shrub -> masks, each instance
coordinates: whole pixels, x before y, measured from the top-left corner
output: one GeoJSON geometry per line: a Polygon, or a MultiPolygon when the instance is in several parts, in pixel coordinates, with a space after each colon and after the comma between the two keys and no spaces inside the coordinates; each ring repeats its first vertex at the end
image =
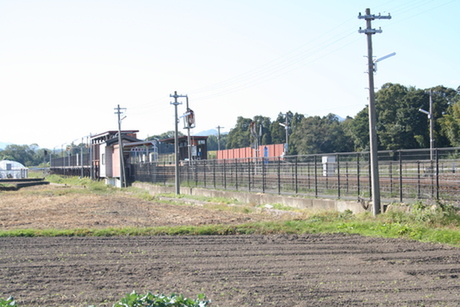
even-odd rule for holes
{"type": "Polygon", "coordinates": [[[0,298],[0,307],[17,307],[17,303],[15,301],[13,297],[10,297],[6,300],[0,298]]]}
{"type": "Polygon", "coordinates": [[[211,302],[206,300],[204,294],[199,294],[197,299],[195,300],[183,297],[182,295],[171,294],[170,296],[166,296],[162,294],[156,295],[149,292],[144,295],[139,294],[134,291],[132,293],[127,295],[118,302],[113,305],[113,307],[161,307],[165,306],[180,307],[203,307],[207,306],[211,302]]]}
{"type": "MultiPolygon", "coordinates": [[[[128,294],[118,302],[116,302],[112,307],[165,307],[169,306],[174,307],[207,307],[211,300],[206,300],[205,294],[199,294],[197,300],[186,298],[182,295],[171,294],[170,296],[166,296],[162,294],[156,295],[149,292],[144,295],[139,294],[134,291],[132,293],[128,294]]],[[[0,298],[0,307],[18,307],[18,306],[13,297],[10,297],[6,300],[0,298]]],[[[91,307],[97,307],[95,306],[88,306],[91,307]]]]}

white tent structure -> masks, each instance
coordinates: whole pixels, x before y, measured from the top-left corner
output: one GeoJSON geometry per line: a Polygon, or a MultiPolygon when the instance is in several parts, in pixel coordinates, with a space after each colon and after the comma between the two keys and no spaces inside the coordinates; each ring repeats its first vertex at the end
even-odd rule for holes
{"type": "Polygon", "coordinates": [[[28,168],[27,168],[22,164],[18,162],[7,160],[3,160],[1,161],[0,162],[0,179],[20,179],[27,178],[28,176],[28,168]]]}

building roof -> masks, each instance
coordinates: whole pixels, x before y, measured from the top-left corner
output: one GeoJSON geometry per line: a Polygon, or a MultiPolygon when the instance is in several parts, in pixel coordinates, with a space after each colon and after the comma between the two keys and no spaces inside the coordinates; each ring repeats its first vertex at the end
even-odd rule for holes
{"type": "MultiPolygon", "coordinates": [[[[97,138],[108,135],[114,135],[118,134],[118,130],[110,130],[108,131],[94,135],[91,136],[91,138],[97,138]]],[[[121,130],[121,133],[124,134],[132,134],[137,133],[140,131],[138,130],[121,130]]]]}
{"type": "MultiPolygon", "coordinates": [[[[118,130],[112,130],[91,136],[91,140],[92,144],[98,144],[109,141],[110,140],[114,138],[118,135],[118,130]]],[[[140,130],[121,130],[122,135],[123,137],[129,135],[134,138],[135,138],[136,134],[140,130]]]]}
{"type": "MultiPolygon", "coordinates": [[[[126,141],[129,143],[138,143],[143,141],[141,140],[136,138],[128,135],[123,135],[122,133],[122,141],[126,141]]],[[[114,135],[114,137],[106,141],[106,145],[110,146],[114,144],[117,144],[119,140],[118,141],[118,137],[115,137],[114,135]]],[[[123,143],[124,146],[126,146],[126,143],[123,143]]]]}
{"type": "Polygon", "coordinates": [[[7,166],[9,163],[11,171],[12,170],[25,169],[27,168],[22,164],[18,162],[14,161],[6,160],[1,160],[0,163],[0,170],[7,170],[8,168],[7,166]]]}

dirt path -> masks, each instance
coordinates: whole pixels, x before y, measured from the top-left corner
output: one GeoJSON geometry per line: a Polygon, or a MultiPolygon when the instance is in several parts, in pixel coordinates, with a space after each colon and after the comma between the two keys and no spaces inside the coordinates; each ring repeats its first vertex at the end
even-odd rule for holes
{"type": "Polygon", "coordinates": [[[310,235],[244,236],[149,237],[27,238],[0,238],[0,297],[12,295],[17,298],[21,306],[87,306],[94,303],[100,306],[110,306],[125,294],[135,290],[139,292],[181,293],[189,297],[195,297],[199,293],[205,293],[213,302],[211,306],[355,306],[458,306],[460,301],[460,250],[444,246],[405,241],[363,237],[355,235],[310,235]]]}
{"type": "Polygon", "coordinates": [[[253,210],[249,212],[239,211],[238,207],[222,210],[218,210],[197,205],[186,205],[181,203],[149,201],[142,200],[131,195],[118,193],[114,194],[101,195],[76,192],[68,187],[50,186],[36,186],[22,189],[16,192],[0,192],[0,229],[5,230],[30,228],[35,229],[69,229],[82,228],[137,227],[219,224],[238,224],[249,222],[269,220],[276,216],[266,210],[253,210]]]}

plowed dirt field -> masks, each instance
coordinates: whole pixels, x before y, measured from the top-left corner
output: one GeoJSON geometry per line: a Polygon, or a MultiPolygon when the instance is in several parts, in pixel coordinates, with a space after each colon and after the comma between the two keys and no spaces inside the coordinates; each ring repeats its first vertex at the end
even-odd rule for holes
{"type": "MultiPolygon", "coordinates": [[[[460,306],[460,249],[447,246],[394,239],[370,238],[356,235],[332,234],[305,234],[299,235],[112,237],[80,237],[32,238],[26,237],[0,238],[0,297],[15,296],[20,306],[109,306],[129,292],[180,293],[192,298],[203,292],[212,302],[211,307],[245,306],[460,306]]],[[[10,201],[19,195],[9,192],[0,194],[0,220],[2,229],[27,228],[55,228],[145,226],[209,223],[209,217],[216,223],[235,223],[243,221],[283,218],[278,215],[263,213],[234,213],[214,211],[197,206],[184,206],[144,201],[126,196],[96,196],[91,200],[84,196],[47,194],[31,188],[30,197],[23,193],[21,201],[16,198],[16,205],[10,201]]]]}

